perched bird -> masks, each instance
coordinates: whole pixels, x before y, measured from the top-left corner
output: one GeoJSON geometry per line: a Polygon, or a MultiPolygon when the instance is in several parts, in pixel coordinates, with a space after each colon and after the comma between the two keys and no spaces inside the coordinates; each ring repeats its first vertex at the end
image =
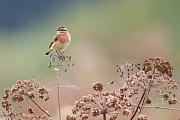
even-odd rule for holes
{"type": "Polygon", "coordinates": [[[64,26],[59,26],[56,31],[57,31],[57,35],[55,35],[50,44],[48,52],[45,53],[45,55],[49,55],[54,49],[59,55],[58,51],[59,52],[62,54],[61,51],[62,51],[67,48],[70,43],[71,39],[71,37],[69,33],[68,32],[67,28],[64,26]]]}

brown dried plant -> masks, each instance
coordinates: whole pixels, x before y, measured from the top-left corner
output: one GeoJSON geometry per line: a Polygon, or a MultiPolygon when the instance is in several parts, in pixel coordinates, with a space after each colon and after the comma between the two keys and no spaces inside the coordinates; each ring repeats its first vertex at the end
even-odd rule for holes
{"type": "MultiPolygon", "coordinates": [[[[44,100],[44,102],[48,100],[49,98],[49,93],[48,89],[41,85],[37,82],[34,80],[24,80],[20,81],[21,80],[17,81],[15,85],[12,86],[12,88],[8,88],[4,90],[4,94],[2,103],[2,107],[6,110],[6,112],[0,113],[0,118],[4,117],[12,120],[16,119],[21,120],[32,120],[30,119],[37,120],[41,120],[45,119],[50,120],[52,119],[51,115],[45,110],[36,102],[35,98],[39,98],[44,100]],[[29,101],[28,100],[32,101],[44,114],[45,115],[36,115],[35,112],[32,107],[28,106],[30,105],[28,103],[27,113],[23,112],[19,112],[15,113],[13,108],[14,108],[13,104],[18,103],[25,101],[29,101]]],[[[59,85],[60,87],[59,78],[61,77],[60,75],[60,71],[68,72],[67,71],[68,67],[73,66],[74,66],[74,63],[71,62],[72,57],[70,56],[64,56],[62,52],[62,54],[59,54],[57,51],[57,54],[52,54],[51,53],[50,58],[52,58],[49,64],[49,68],[51,68],[55,63],[55,67],[57,67],[58,68],[53,69],[57,71],[58,85],[57,89],[58,91],[57,99],[58,99],[59,118],[60,119],[61,119],[60,104],[60,90],[59,85]]]]}
{"type": "Polygon", "coordinates": [[[49,68],[51,68],[55,62],[55,66],[58,67],[53,69],[57,71],[57,79],[58,77],[57,81],[58,80],[57,84],[58,84],[57,90],[58,92],[57,96],[58,102],[58,108],[59,120],[61,120],[61,106],[60,102],[61,104],[60,99],[60,86],[59,88],[60,84],[61,73],[60,72],[62,71],[67,72],[67,70],[70,66],[74,66],[74,62],[73,64],[71,60],[73,58],[70,56],[64,56],[64,53],[61,52],[61,54],[57,51],[55,52],[58,54],[50,54],[50,58],[52,58],[49,64],[49,68]]]}
{"type": "Polygon", "coordinates": [[[135,74],[131,76],[125,80],[125,86],[127,86],[129,90],[130,88],[129,97],[133,97],[135,95],[141,95],[139,102],[130,120],[132,120],[138,112],[140,115],[142,112],[143,108],[139,106],[145,106],[145,104],[151,104],[152,100],[151,96],[150,98],[150,93],[156,94],[157,95],[161,97],[163,101],[168,101],[169,105],[175,104],[177,103],[177,99],[175,99],[175,94],[171,93],[173,89],[177,89],[178,86],[172,78],[171,80],[172,75],[172,71],[173,69],[170,63],[170,62],[167,61],[160,57],[153,57],[144,61],[142,69],[135,74]]]}
{"type": "Polygon", "coordinates": [[[103,84],[99,82],[93,84],[93,89],[96,91],[98,91],[98,93],[94,93],[86,95],[85,95],[75,102],[75,106],[72,108],[72,112],[74,115],[74,116],[70,114],[65,118],[68,120],[77,120],[81,119],[82,120],[86,120],[91,117],[96,117],[101,115],[103,116],[103,120],[106,120],[108,115],[109,120],[114,120],[118,119],[119,114],[121,114],[125,116],[129,116],[131,115],[131,111],[130,109],[132,108],[133,104],[130,98],[125,95],[124,91],[120,90],[120,89],[115,91],[109,92],[102,92],[103,90],[103,84]],[[77,117],[74,117],[75,116],[77,117]]]}
{"type": "MultiPolygon", "coordinates": [[[[172,75],[172,71],[173,69],[170,63],[170,62],[167,61],[160,57],[153,57],[144,61],[142,68],[138,67],[140,64],[135,65],[133,62],[131,65],[131,71],[135,70],[132,67],[137,67],[140,68],[136,73],[132,75],[128,74],[129,76],[125,80],[124,88],[126,88],[127,89],[128,97],[133,98],[134,96],[137,100],[139,97],[139,101],[137,105],[134,102],[134,105],[136,108],[133,113],[130,119],[131,120],[134,118],[137,113],[142,116],[140,117],[138,117],[138,119],[142,117],[143,106],[145,106],[145,104],[151,104],[152,102],[152,98],[150,97],[150,93],[156,94],[157,95],[161,97],[163,101],[168,101],[169,105],[175,104],[177,103],[177,99],[175,99],[175,94],[171,93],[173,89],[177,89],[178,85],[171,79],[172,75]]],[[[128,68],[127,71],[130,71],[128,68]]]]}
{"type": "MultiPolygon", "coordinates": [[[[172,75],[172,68],[171,63],[167,61],[160,57],[152,57],[152,58],[145,60],[141,69],[140,63],[135,61],[129,61],[123,66],[117,65],[117,72],[120,73],[120,77],[124,78],[125,82],[123,86],[118,90],[113,91],[109,92],[102,92],[103,88],[103,83],[93,83],[93,89],[99,93],[94,93],[85,95],[75,102],[75,106],[72,109],[72,114],[67,115],[66,120],[75,120],[77,119],[86,120],[91,117],[96,117],[102,115],[104,120],[106,120],[108,115],[109,120],[117,120],[121,116],[129,116],[130,120],[132,120],[136,117],[137,120],[148,120],[149,118],[145,115],[143,115],[143,110],[146,104],[152,104],[153,99],[150,97],[150,93],[156,94],[161,97],[163,101],[168,101],[169,105],[176,104],[178,99],[174,99],[176,95],[172,92],[173,89],[177,89],[178,85],[171,79],[172,75]],[[133,98],[137,99],[139,103],[135,103],[133,98]],[[137,71],[135,73],[135,67],[137,71]],[[124,77],[127,76],[127,78],[124,77]]],[[[160,108],[159,106],[154,108],[160,108]]],[[[154,106],[148,106],[153,107],[154,106]]]]}
{"type": "MultiPolygon", "coordinates": [[[[66,116],[66,120],[88,120],[88,119],[102,116],[103,120],[117,120],[124,116],[128,117],[128,119],[132,120],[136,118],[136,120],[147,120],[149,119],[147,115],[143,114],[143,109],[148,108],[155,108],[171,110],[178,110],[174,108],[158,107],[145,105],[152,105],[153,99],[151,96],[153,94],[158,95],[163,101],[167,101],[169,105],[177,104],[176,94],[171,91],[178,88],[178,86],[172,78],[172,72],[173,68],[169,62],[160,57],[153,57],[144,61],[142,68],[139,62],[133,61],[129,61],[124,65],[117,65],[117,71],[124,80],[124,85],[119,89],[112,91],[108,92],[103,91],[104,87],[102,83],[98,82],[93,84],[93,90],[97,92],[85,95],[75,102],[75,106],[71,108],[72,113],[66,116]]],[[[39,105],[35,100],[35,98],[39,98],[46,102],[49,98],[49,93],[48,89],[40,84],[34,80],[23,80],[18,82],[10,88],[5,89],[3,98],[2,105],[6,112],[0,113],[0,118],[5,117],[11,120],[17,119],[20,120],[49,120],[53,119],[50,114],[39,105]],[[16,103],[21,103],[21,102],[29,100],[37,106],[45,115],[36,115],[32,107],[28,105],[27,109],[27,113],[17,112],[16,114],[13,110],[13,105],[16,103]]],[[[60,104],[60,85],[59,81],[60,75],[60,69],[65,69],[65,73],[70,65],[75,65],[71,61],[71,57],[66,56],[62,56],[58,55],[51,55],[50,68],[56,62],[57,69],[58,87],[58,96],[57,94],[59,113],[59,119],[61,119],[60,104]]],[[[111,82],[112,85],[115,82],[111,82]]]]}
{"type": "MultiPolygon", "coordinates": [[[[51,115],[40,106],[35,100],[35,98],[39,98],[43,100],[43,102],[46,102],[49,98],[49,93],[48,89],[44,86],[43,86],[36,81],[34,80],[21,80],[17,81],[15,85],[14,85],[10,88],[5,89],[4,92],[2,104],[2,107],[7,111],[3,113],[2,112],[1,117],[5,117],[12,120],[16,119],[20,120],[24,120],[37,119],[35,120],[51,119],[51,115]],[[16,114],[14,110],[13,112],[13,104],[22,102],[27,100],[31,100],[45,115],[39,116],[41,115],[36,115],[32,107],[29,106],[27,109],[27,113],[21,113],[23,112],[17,113],[16,114]]],[[[21,106],[20,107],[21,109],[21,106]]]]}
{"type": "Polygon", "coordinates": [[[64,71],[67,72],[67,68],[71,66],[74,66],[74,62],[73,64],[71,60],[72,60],[72,57],[70,56],[64,56],[62,52],[62,55],[61,55],[57,53],[58,54],[50,54],[50,57],[51,59],[49,63],[49,67],[50,69],[53,65],[54,63],[56,67],[64,66],[61,68],[64,68],[64,71]]]}

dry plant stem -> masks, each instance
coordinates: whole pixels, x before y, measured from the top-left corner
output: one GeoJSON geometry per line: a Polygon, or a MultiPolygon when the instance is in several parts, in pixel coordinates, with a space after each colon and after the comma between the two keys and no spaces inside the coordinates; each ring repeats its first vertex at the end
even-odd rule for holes
{"type": "Polygon", "coordinates": [[[57,74],[58,72],[58,106],[59,116],[59,120],[61,120],[61,116],[60,103],[60,87],[59,89],[60,83],[59,84],[60,77],[60,73],[58,68],[57,74]]]}
{"type": "Polygon", "coordinates": [[[101,91],[99,91],[102,103],[103,103],[103,107],[102,111],[103,115],[103,120],[106,120],[106,114],[105,103],[103,101],[102,95],[101,91]]]}
{"type": "Polygon", "coordinates": [[[37,104],[37,108],[38,106],[40,110],[41,109],[44,113],[50,117],[52,116],[44,110],[41,106],[32,99],[30,99],[36,106],[37,104]]]}
{"type": "MultiPolygon", "coordinates": [[[[150,81],[151,83],[150,83],[148,91],[145,95],[143,100],[142,105],[143,106],[145,105],[145,102],[149,95],[152,85],[152,84],[154,82],[150,81]]],[[[143,108],[144,107],[141,107],[140,108],[140,112],[139,112],[141,115],[143,108]]]]}
{"type": "MultiPolygon", "coordinates": [[[[148,91],[145,95],[143,99],[142,106],[146,105],[145,104],[145,102],[149,95],[153,82],[151,79],[148,91]]],[[[144,107],[140,107],[140,112],[139,112],[141,115],[143,108],[144,107]]],[[[155,69],[154,68],[153,71],[153,75],[155,73],[155,69]]],[[[154,67],[155,68],[155,64],[154,67]]]]}
{"type": "MultiPolygon", "coordinates": [[[[144,96],[141,106],[144,106],[145,105],[145,101],[148,96],[148,94],[147,92],[144,96]]],[[[139,107],[140,111],[139,110],[139,114],[141,114],[143,110],[143,107],[139,107]]],[[[148,91],[149,91],[149,90],[148,89],[148,91]]]]}
{"type": "MultiPolygon", "coordinates": [[[[155,106],[140,106],[138,107],[147,108],[151,108],[162,109],[169,110],[180,111],[180,109],[174,108],[163,107],[155,106]]],[[[137,107],[139,106],[135,106],[133,107],[137,107]]]]}
{"type": "Polygon", "coordinates": [[[135,116],[139,108],[142,101],[146,94],[146,89],[145,89],[139,102],[137,107],[135,111],[131,117],[130,120],[134,120],[133,119],[135,116]]]}
{"type": "Polygon", "coordinates": [[[10,115],[11,120],[13,120],[12,116],[10,115]]]}
{"type": "Polygon", "coordinates": [[[98,108],[102,110],[102,108],[93,101],[90,103],[90,104],[94,106],[96,106],[98,108]],[[91,103],[95,103],[93,104],[92,104],[91,103]]]}
{"type": "Polygon", "coordinates": [[[106,113],[104,111],[103,116],[103,120],[106,120],[106,113]]]}
{"type": "Polygon", "coordinates": [[[59,79],[58,81],[58,103],[59,115],[59,120],[61,120],[61,116],[60,105],[60,94],[59,83],[59,79]]]}
{"type": "Polygon", "coordinates": [[[104,104],[103,100],[101,91],[99,91],[101,99],[101,101],[103,104],[103,110],[105,106],[105,102],[104,104]]]}

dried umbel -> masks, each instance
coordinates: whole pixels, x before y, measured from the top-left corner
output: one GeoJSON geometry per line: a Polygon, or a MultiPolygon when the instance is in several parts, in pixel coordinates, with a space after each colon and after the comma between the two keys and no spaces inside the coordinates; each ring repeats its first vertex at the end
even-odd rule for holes
{"type": "MultiPolygon", "coordinates": [[[[171,67],[169,62],[160,57],[155,57],[147,60],[146,59],[143,65],[143,69],[139,71],[135,74],[131,76],[125,80],[125,86],[128,86],[129,92],[129,97],[131,97],[135,95],[138,96],[136,95],[143,93],[140,91],[146,91],[146,98],[144,98],[144,103],[146,103],[150,104],[151,102],[150,97],[148,97],[149,93],[151,92],[160,96],[164,101],[174,98],[175,96],[176,95],[171,92],[164,92],[167,91],[172,91],[173,89],[177,89],[178,85],[176,84],[174,80],[171,79],[172,75],[172,67],[171,67]]],[[[177,102],[173,102],[172,104],[173,104],[177,102]]]]}
{"type": "Polygon", "coordinates": [[[28,109],[28,113],[33,114],[34,112],[32,108],[30,106],[28,109]]]}
{"type": "Polygon", "coordinates": [[[143,68],[142,70],[146,72],[146,73],[150,71],[152,71],[152,72],[161,74],[161,76],[166,75],[170,77],[172,77],[172,71],[173,69],[170,63],[171,62],[169,62],[165,60],[161,57],[153,57],[144,61],[143,68]]]}
{"type": "Polygon", "coordinates": [[[129,78],[131,74],[135,72],[136,70],[140,70],[141,68],[140,67],[140,63],[134,60],[135,61],[129,61],[124,64],[125,65],[118,64],[116,65],[117,69],[117,71],[120,75],[120,77],[126,78],[126,76],[129,78]]]}
{"type": "MultiPolygon", "coordinates": [[[[152,100],[150,96],[149,97],[150,93],[152,93],[156,94],[161,97],[163,101],[168,101],[169,105],[176,104],[177,102],[177,100],[175,98],[175,94],[173,94],[172,90],[177,88],[178,87],[174,80],[171,79],[172,75],[172,71],[173,69],[170,63],[170,62],[167,61],[160,57],[152,57],[154,58],[150,58],[144,61],[142,69],[141,69],[138,71],[133,75],[132,75],[126,79],[125,80],[125,85],[123,86],[126,86],[129,92],[129,95],[127,96],[131,97],[135,96],[137,99],[137,95],[139,98],[139,102],[137,107],[130,120],[132,120],[139,109],[140,112],[138,113],[142,113],[143,108],[138,106],[145,106],[145,104],[151,104],[152,102],[152,100]],[[165,92],[168,91],[170,92],[165,92]]],[[[147,118],[142,118],[142,116],[141,115],[138,119],[143,120],[147,118]]]]}
{"type": "Polygon", "coordinates": [[[50,58],[52,58],[50,62],[49,63],[49,68],[50,68],[55,64],[56,67],[60,67],[63,68],[64,72],[67,72],[67,70],[70,66],[74,66],[74,63],[72,61],[72,57],[70,56],[64,56],[62,51],[62,55],[58,54],[50,54],[50,58]]]}
{"type": "Polygon", "coordinates": [[[67,115],[66,118],[66,120],[76,120],[76,118],[75,117],[71,115],[67,115]]]}
{"type": "MultiPolygon", "coordinates": [[[[167,101],[170,105],[178,103],[176,98],[175,100],[175,95],[172,91],[178,87],[174,80],[171,79],[172,75],[172,68],[169,62],[160,57],[154,57],[144,61],[142,69],[140,66],[140,63],[135,61],[129,61],[124,65],[117,65],[117,72],[120,73],[120,77],[124,78],[125,82],[123,86],[119,89],[114,91],[108,92],[103,92],[104,87],[102,83],[98,82],[93,84],[93,89],[99,93],[94,93],[82,96],[80,99],[75,102],[75,106],[72,109],[72,114],[67,115],[67,120],[73,120],[77,119],[86,120],[92,117],[103,116],[103,120],[107,120],[107,115],[109,120],[116,120],[123,116],[129,116],[131,120],[132,120],[136,117],[137,120],[148,120],[149,118],[145,115],[142,114],[146,104],[151,105],[154,100],[150,97],[150,93],[153,93],[161,97],[162,101],[167,101]],[[134,98],[136,98],[137,103],[133,102],[134,98]]],[[[110,83],[111,85],[114,81],[110,83]]]]}
{"type": "Polygon", "coordinates": [[[108,116],[110,120],[116,120],[120,114],[123,114],[125,116],[130,116],[132,112],[132,109],[131,109],[133,105],[131,99],[128,97],[126,97],[125,93],[120,90],[109,92],[102,92],[103,88],[103,84],[99,82],[93,84],[93,88],[95,91],[99,91],[99,93],[95,93],[82,96],[79,100],[75,102],[75,106],[72,109],[72,114],[73,114],[77,117],[73,117],[73,115],[67,115],[67,120],[69,120],[77,118],[77,119],[79,118],[83,120],[86,120],[91,117],[96,117],[102,115],[105,119],[107,115],[108,116]]]}
{"type": "Polygon", "coordinates": [[[101,83],[93,83],[93,89],[96,91],[102,91],[103,89],[103,84],[101,83]]]}
{"type": "Polygon", "coordinates": [[[149,120],[147,116],[145,115],[140,114],[137,119],[138,120],[149,120]]]}
{"type": "Polygon", "coordinates": [[[24,80],[20,81],[21,80],[17,81],[15,85],[14,85],[10,88],[8,88],[4,90],[4,94],[2,103],[2,107],[6,110],[8,114],[3,114],[2,117],[9,117],[14,119],[25,118],[33,118],[33,117],[37,118],[41,118],[41,116],[38,116],[34,115],[34,112],[32,107],[29,107],[28,106],[27,111],[30,115],[26,115],[25,113],[17,114],[19,113],[14,113],[12,104],[15,104],[17,102],[19,103],[23,101],[28,99],[30,100],[42,110],[48,117],[49,118],[51,117],[46,111],[42,109],[42,107],[38,105],[38,104],[35,100],[35,98],[38,98],[43,99],[44,103],[45,102],[49,95],[49,90],[34,80],[24,80]]]}
{"type": "MultiPolygon", "coordinates": [[[[175,104],[177,103],[177,99],[175,99],[175,93],[173,93],[173,90],[178,88],[178,86],[172,78],[172,71],[173,69],[170,63],[166,60],[160,57],[153,57],[144,61],[142,68],[140,67],[140,63],[139,63],[135,61],[129,61],[124,65],[117,65],[117,72],[120,73],[120,77],[124,78],[125,83],[123,87],[120,90],[125,93],[128,97],[133,99],[133,97],[140,101],[137,102],[139,103],[134,103],[135,107],[135,109],[131,116],[130,120],[133,120],[137,113],[141,115],[138,118],[138,120],[144,120],[149,119],[145,116],[141,114],[145,105],[148,104],[152,104],[153,100],[150,96],[150,92],[151,93],[158,95],[163,101],[167,101],[169,105],[175,104]],[[139,106],[144,106],[142,107],[139,106]]],[[[113,84],[114,82],[110,83],[113,84]]]]}

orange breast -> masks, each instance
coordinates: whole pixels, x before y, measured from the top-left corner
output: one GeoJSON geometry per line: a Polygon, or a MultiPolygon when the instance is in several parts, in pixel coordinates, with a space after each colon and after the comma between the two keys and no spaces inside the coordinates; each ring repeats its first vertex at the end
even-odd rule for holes
{"type": "Polygon", "coordinates": [[[66,43],[70,42],[70,38],[69,34],[64,34],[60,35],[60,36],[58,41],[62,43],[66,43]]]}

